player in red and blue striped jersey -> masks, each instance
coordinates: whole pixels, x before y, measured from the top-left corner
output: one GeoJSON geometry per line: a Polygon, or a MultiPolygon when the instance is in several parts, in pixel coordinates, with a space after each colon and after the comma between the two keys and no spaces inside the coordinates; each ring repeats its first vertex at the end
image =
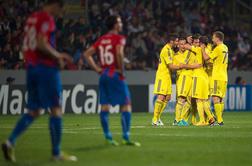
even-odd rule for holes
{"type": "Polygon", "coordinates": [[[130,93],[128,87],[125,82],[124,73],[123,61],[124,55],[124,48],[126,41],[125,37],[119,34],[121,31],[123,25],[120,16],[110,16],[106,22],[109,32],[102,36],[84,53],[85,57],[90,65],[96,72],[100,74],[99,86],[100,98],[101,110],[100,115],[100,119],[104,134],[107,142],[113,145],[119,145],[114,139],[113,141],[112,135],[109,129],[109,110],[111,105],[120,105],[122,130],[123,144],[127,145],[140,146],[140,143],[130,141],[130,134],[131,112],[131,104],[130,93]],[[92,56],[96,53],[98,53],[100,62],[100,67],[95,63],[92,56]]]}
{"type": "Polygon", "coordinates": [[[41,110],[44,109],[50,108],[51,112],[50,113],[49,124],[52,146],[52,158],[55,160],[77,160],[76,156],[71,156],[61,153],[60,144],[61,146],[62,124],[62,112],[61,108],[62,88],[58,66],[59,62],[64,60],[71,61],[71,57],[64,53],[59,53],[56,49],[55,33],[56,27],[54,17],[60,14],[63,4],[63,0],[50,0],[45,3],[42,10],[33,13],[27,20],[24,28],[23,51],[25,57],[26,71],[26,82],[28,94],[28,101],[27,103],[28,113],[24,114],[17,123],[16,126],[9,137],[6,142],[2,144],[2,149],[6,160],[14,162],[16,161],[14,150],[17,138],[27,129],[40,114],[41,110]]]}

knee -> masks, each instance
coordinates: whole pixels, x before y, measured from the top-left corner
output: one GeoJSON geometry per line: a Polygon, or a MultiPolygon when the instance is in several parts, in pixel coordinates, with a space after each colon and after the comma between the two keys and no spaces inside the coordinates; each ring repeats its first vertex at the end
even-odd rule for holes
{"type": "Polygon", "coordinates": [[[179,102],[177,103],[184,104],[186,100],[186,99],[182,97],[178,97],[177,101],[179,102]]]}
{"type": "Polygon", "coordinates": [[[123,112],[131,112],[132,110],[132,109],[131,105],[124,105],[120,106],[120,111],[123,112]]]}
{"type": "Polygon", "coordinates": [[[55,108],[51,108],[51,110],[50,115],[56,117],[61,117],[62,115],[62,111],[60,107],[53,107],[55,108]]]}
{"type": "Polygon", "coordinates": [[[165,100],[167,101],[165,102],[169,102],[171,99],[171,95],[167,95],[165,100]]]}
{"type": "Polygon", "coordinates": [[[109,105],[102,105],[101,107],[101,111],[109,111],[110,107],[109,105]]]}
{"type": "Polygon", "coordinates": [[[221,102],[221,98],[220,98],[216,96],[212,98],[214,99],[213,100],[214,104],[220,103],[221,102]]]}
{"type": "Polygon", "coordinates": [[[41,112],[40,108],[39,110],[29,111],[29,113],[28,114],[34,118],[38,118],[40,116],[41,112]]]}
{"type": "Polygon", "coordinates": [[[158,95],[157,99],[161,101],[165,101],[164,102],[166,101],[166,97],[168,96],[162,95],[158,95]]]}

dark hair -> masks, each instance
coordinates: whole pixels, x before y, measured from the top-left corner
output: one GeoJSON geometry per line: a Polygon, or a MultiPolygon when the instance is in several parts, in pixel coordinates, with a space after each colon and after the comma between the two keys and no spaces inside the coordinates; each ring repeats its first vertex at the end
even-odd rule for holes
{"type": "Polygon", "coordinates": [[[194,39],[198,39],[202,36],[201,35],[197,33],[193,35],[192,37],[193,41],[194,39]]]}
{"type": "Polygon", "coordinates": [[[167,41],[170,42],[171,41],[175,41],[178,37],[178,35],[174,34],[169,34],[167,37],[167,41]]]}
{"type": "Polygon", "coordinates": [[[213,34],[219,39],[222,41],[224,41],[224,33],[220,31],[215,31],[213,34]]]}
{"type": "Polygon", "coordinates": [[[108,30],[112,30],[113,29],[115,24],[117,23],[117,18],[121,17],[117,15],[111,15],[113,16],[109,16],[106,21],[106,25],[108,30]]]}
{"type": "Polygon", "coordinates": [[[209,43],[209,40],[207,36],[201,36],[199,39],[200,43],[202,43],[206,45],[209,43]]]}
{"type": "Polygon", "coordinates": [[[179,36],[179,38],[177,39],[182,40],[186,40],[186,36],[179,36]]]}
{"type": "Polygon", "coordinates": [[[64,4],[63,0],[46,0],[45,2],[45,6],[46,5],[59,4],[61,8],[62,7],[64,6],[64,4]]]}
{"type": "Polygon", "coordinates": [[[179,34],[179,40],[186,40],[187,36],[188,37],[186,33],[183,32],[179,34]]]}

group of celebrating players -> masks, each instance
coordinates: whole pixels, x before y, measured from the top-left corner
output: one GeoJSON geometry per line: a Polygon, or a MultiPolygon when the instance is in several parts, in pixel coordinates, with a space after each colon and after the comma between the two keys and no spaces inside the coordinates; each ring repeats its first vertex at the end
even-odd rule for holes
{"type": "Polygon", "coordinates": [[[224,125],[223,118],[224,103],[223,99],[225,96],[227,86],[228,48],[223,42],[224,40],[224,34],[220,31],[215,31],[212,36],[212,42],[209,41],[207,36],[201,36],[198,34],[188,36],[184,35],[178,36],[170,34],[168,43],[161,50],[158,68],[156,73],[156,77],[154,89],[154,94],[158,95],[154,107],[154,114],[152,120],[152,126],[160,126],[164,125],[161,120],[161,116],[167,104],[171,98],[172,90],[171,72],[176,72],[176,95],[175,118],[173,125],[178,126],[187,126],[190,124],[189,119],[191,119],[191,124],[196,126],[217,125],[224,125]],[[215,116],[211,110],[211,96],[213,100],[215,116]],[[197,115],[198,113],[199,120],[197,120],[197,115]]]}

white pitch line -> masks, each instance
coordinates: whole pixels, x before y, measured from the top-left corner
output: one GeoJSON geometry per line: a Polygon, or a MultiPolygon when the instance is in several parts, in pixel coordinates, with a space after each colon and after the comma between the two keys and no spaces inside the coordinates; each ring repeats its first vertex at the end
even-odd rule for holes
{"type": "MultiPolygon", "coordinates": [[[[252,129],[252,127],[248,127],[230,126],[222,126],[224,127],[216,126],[205,126],[201,127],[193,126],[186,127],[172,126],[162,126],[154,127],[150,125],[139,125],[134,126],[131,126],[132,129],[151,129],[149,128],[156,129],[193,129],[197,128],[206,129],[212,128],[227,129],[252,129]]],[[[63,128],[65,129],[63,130],[98,130],[102,128],[100,127],[83,127],[79,128],[78,126],[67,126],[63,128]]],[[[49,127],[47,126],[31,126],[30,129],[46,129],[49,127]]],[[[0,126],[0,129],[13,129],[14,126],[0,126]]],[[[114,129],[121,128],[121,126],[114,125],[110,127],[112,128],[110,129],[114,129]]]]}
{"type": "MultiPolygon", "coordinates": [[[[200,138],[198,137],[211,138],[216,138],[217,136],[215,135],[199,135],[195,134],[193,135],[183,134],[165,133],[153,134],[147,133],[141,134],[137,133],[133,133],[130,135],[137,136],[142,136],[159,137],[195,137],[200,138]]],[[[227,136],[225,135],[221,136],[219,134],[218,137],[231,138],[252,138],[252,136],[247,136],[249,135],[243,136],[238,136],[240,135],[232,136],[227,136]]],[[[84,134],[80,132],[67,131],[63,131],[63,133],[68,134],[84,134]]],[[[92,135],[103,135],[103,133],[101,132],[94,132],[96,133],[92,133],[92,135]]],[[[116,135],[121,135],[121,133],[119,132],[114,132],[111,134],[116,135]]]]}

